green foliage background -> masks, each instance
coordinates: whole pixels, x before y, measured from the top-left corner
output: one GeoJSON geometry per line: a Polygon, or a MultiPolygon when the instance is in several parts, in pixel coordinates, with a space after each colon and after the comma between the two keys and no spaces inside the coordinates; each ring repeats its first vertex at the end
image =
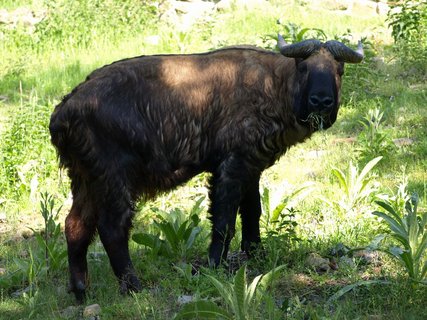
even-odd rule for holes
{"type": "MultiPolygon", "coordinates": [[[[353,46],[362,37],[366,58],[361,65],[346,65],[339,120],[330,130],[317,134],[309,141],[292,149],[274,166],[262,175],[263,216],[261,228],[267,255],[254,259],[246,266],[248,285],[259,276],[282,264],[280,275],[257,297],[252,318],[285,319],[319,318],[334,319],[427,319],[425,304],[427,299],[425,287],[412,281],[403,267],[391,256],[381,256],[381,265],[357,265],[320,274],[305,264],[306,257],[311,251],[330,258],[330,248],[340,244],[353,248],[369,246],[378,234],[392,234],[383,238],[382,246],[390,248],[396,247],[391,229],[370,213],[381,209],[376,203],[393,203],[415,191],[419,195],[418,218],[425,217],[427,198],[427,80],[426,1],[396,1],[386,16],[359,14],[356,5],[353,13],[316,7],[309,1],[267,1],[260,7],[244,6],[236,2],[226,9],[201,18],[189,29],[178,29],[164,12],[165,1],[59,0],[0,0],[0,7],[9,12],[22,7],[30,8],[42,20],[34,25],[0,23],[0,319],[58,319],[75,300],[66,293],[67,271],[64,256],[65,240],[59,231],[70,204],[69,183],[65,173],[58,170],[56,153],[51,145],[47,127],[52,110],[62,97],[96,68],[122,58],[144,54],[201,52],[228,45],[249,43],[274,50],[276,33],[281,32],[288,41],[298,41],[305,38],[337,39],[353,46]],[[48,260],[45,252],[49,248],[55,249],[48,260]],[[54,199],[57,206],[47,206],[54,199]]],[[[135,235],[153,240],[152,246],[130,242],[133,259],[145,287],[143,292],[130,297],[120,296],[100,242],[96,240],[89,252],[91,286],[87,304],[100,303],[103,319],[170,319],[179,312],[178,297],[189,295],[197,301],[210,300],[209,307],[229,315],[235,312],[212,284],[229,289],[233,277],[224,270],[204,269],[210,226],[206,218],[207,196],[205,175],[200,175],[181,188],[148,203],[140,203],[135,222],[135,235]],[[186,230],[187,237],[169,240],[163,229],[186,230]],[[165,255],[156,254],[155,242],[165,248],[176,248],[165,255]],[[196,205],[200,221],[191,215],[196,205]],[[193,271],[199,264],[199,273],[193,271]]],[[[405,220],[405,202],[393,210],[405,220]]],[[[240,236],[238,231],[232,243],[232,251],[238,251],[240,236]]],[[[425,261],[421,254],[416,261],[420,267],[425,261]]],[[[70,318],[80,317],[80,308],[70,318]]]]}

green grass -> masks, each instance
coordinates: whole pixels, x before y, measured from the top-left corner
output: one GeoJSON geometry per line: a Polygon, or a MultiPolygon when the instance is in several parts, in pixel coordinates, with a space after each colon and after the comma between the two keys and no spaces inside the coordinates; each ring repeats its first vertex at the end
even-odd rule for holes
{"type": "MultiPolygon", "coordinates": [[[[312,183],[311,192],[304,196],[292,196],[284,210],[294,210],[293,224],[286,225],[279,237],[267,236],[268,227],[262,230],[267,256],[248,262],[248,284],[259,274],[264,274],[280,264],[285,266],[269,288],[253,314],[265,319],[426,319],[427,287],[410,282],[401,266],[388,256],[382,256],[379,265],[356,262],[356,266],[319,274],[306,265],[305,260],[311,251],[330,258],[330,250],[340,242],[351,248],[366,246],[387,227],[370,213],[378,209],[373,200],[375,194],[393,195],[401,183],[407,181],[407,192],[417,192],[420,197],[419,213],[427,211],[427,116],[425,110],[427,61],[420,59],[411,68],[392,47],[392,40],[383,17],[351,15],[310,7],[309,1],[295,1],[284,4],[280,1],[270,1],[261,8],[237,8],[213,14],[213,19],[199,22],[188,32],[178,31],[158,16],[156,9],[133,6],[139,1],[126,0],[130,17],[137,13],[139,19],[118,18],[113,2],[81,0],[81,7],[69,7],[69,17],[55,16],[50,28],[28,34],[24,27],[11,31],[1,26],[0,63],[0,212],[5,219],[0,221],[0,267],[7,271],[0,278],[0,319],[59,319],[66,308],[75,304],[74,297],[67,293],[68,271],[64,265],[49,271],[43,269],[43,250],[34,236],[28,236],[28,227],[35,228],[37,234],[44,228],[40,211],[40,193],[47,192],[55,197],[57,206],[63,205],[57,223],[62,224],[70,206],[68,178],[58,170],[55,152],[50,144],[47,126],[53,106],[92,70],[118,59],[145,54],[181,52],[201,52],[231,44],[253,44],[271,46],[265,37],[283,31],[289,23],[305,28],[320,28],[330,39],[350,34],[353,44],[361,37],[366,37],[366,60],[360,65],[346,65],[339,120],[332,128],[293,148],[271,168],[263,173],[261,184],[269,190],[271,209],[280,205],[285,197],[306,183],[312,183]],[[333,169],[347,172],[350,162],[361,170],[364,165],[359,150],[367,147],[359,137],[365,128],[360,122],[373,108],[384,113],[380,129],[388,139],[411,138],[412,144],[395,147],[369,174],[378,192],[358,204],[350,214],[327,204],[324,200],[340,202],[344,194],[333,169]],[[388,284],[380,283],[356,286],[336,301],[327,302],[335,293],[349,285],[368,280],[387,280],[388,284]],[[31,291],[14,299],[13,293],[31,286],[31,291]],[[100,5],[97,16],[87,10],[96,3],[100,5]],[[371,59],[377,55],[384,57],[384,64],[371,59]],[[159,36],[158,44],[148,41],[152,35],[159,36]],[[60,38],[53,32],[59,28],[61,32],[60,38]]],[[[222,307],[226,306],[207,275],[212,276],[223,284],[232,282],[234,276],[222,269],[214,270],[202,268],[196,276],[188,272],[188,263],[206,263],[210,228],[206,215],[208,201],[204,199],[200,225],[202,229],[184,260],[153,254],[151,250],[129,241],[135,267],[145,288],[142,292],[131,296],[122,297],[99,239],[89,249],[90,290],[85,306],[96,302],[102,307],[102,319],[170,319],[182,309],[177,299],[183,295],[209,299],[222,307]]],[[[189,214],[199,196],[207,198],[206,175],[200,175],[182,187],[151,202],[140,203],[133,233],[156,233],[152,223],[156,210],[169,212],[177,207],[189,214]]],[[[18,7],[45,8],[54,1],[16,1],[0,0],[0,7],[10,11],[18,7]]],[[[231,252],[239,251],[240,236],[238,231],[231,244],[231,252]]],[[[62,235],[58,240],[58,249],[66,247],[62,235]]],[[[71,6],[74,1],[62,0],[54,3],[71,6]]],[[[82,308],[69,318],[78,318],[82,308]]]]}

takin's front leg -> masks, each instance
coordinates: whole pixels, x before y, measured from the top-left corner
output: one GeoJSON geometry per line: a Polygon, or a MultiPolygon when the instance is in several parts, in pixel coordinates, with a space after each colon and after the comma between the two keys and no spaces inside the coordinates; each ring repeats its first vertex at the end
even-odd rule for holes
{"type": "Polygon", "coordinates": [[[133,213],[129,206],[118,205],[116,202],[103,205],[103,210],[101,210],[97,228],[100,238],[109,258],[114,273],[119,281],[119,287],[122,294],[141,291],[142,287],[141,284],[137,276],[130,258],[128,243],[129,239],[129,235],[133,213]]]}
{"type": "Polygon", "coordinates": [[[214,173],[210,181],[210,198],[211,202],[210,213],[210,218],[212,222],[212,238],[209,253],[209,264],[212,266],[218,266],[222,261],[226,261],[230,243],[235,233],[235,225],[238,208],[246,188],[246,182],[250,180],[248,173],[247,167],[244,161],[232,155],[220,165],[214,173]]]}
{"type": "Polygon", "coordinates": [[[240,203],[239,211],[241,216],[242,224],[242,236],[241,249],[250,257],[254,251],[260,247],[261,240],[260,235],[260,228],[261,206],[259,188],[259,177],[258,177],[249,183],[240,203]]]}

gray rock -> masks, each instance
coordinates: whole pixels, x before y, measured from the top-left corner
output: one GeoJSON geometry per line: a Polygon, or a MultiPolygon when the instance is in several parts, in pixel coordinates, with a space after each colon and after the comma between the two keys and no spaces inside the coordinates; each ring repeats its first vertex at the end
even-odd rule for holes
{"type": "Polygon", "coordinates": [[[398,139],[394,139],[393,141],[395,145],[400,147],[405,146],[409,146],[413,144],[414,144],[415,140],[411,138],[396,138],[398,139]]]}
{"type": "Polygon", "coordinates": [[[322,273],[327,272],[331,269],[330,267],[330,263],[329,259],[326,259],[320,256],[319,254],[315,253],[310,253],[306,259],[306,264],[309,268],[313,269],[317,272],[322,273]]]}
{"type": "Polygon", "coordinates": [[[359,250],[361,251],[356,251],[353,255],[353,257],[363,264],[371,264],[376,265],[380,264],[380,259],[379,254],[377,251],[363,250],[359,250]]]}
{"type": "Polygon", "coordinates": [[[97,317],[101,312],[101,308],[99,304],[95,304],[85,307],[85,309],[83,311],[83,317],[86,318],[93,317],[97,317]]]}
{"type": "Polygon", "coordinates": [[[79,307],[75,306],[70,306],[60,311],[61,318],[69,319],[70,318],[76,318],[77,314],[79,310],[79,307]]]}
{"type": "Polygon", "coordinates": [[[356,268],[356,265],[353,259],[352,258],[345,256],[343,256],[339,258],[338,262],[338,266],[341,268],[348,268],[352,269],[356,268]]]}
{"type": "Polygon", "coordinates": [[[182,295],[178,297],[177,301],[179,305],[183,305],[193,301],[194,300],[194,296],[190,295],[182,295]]]}

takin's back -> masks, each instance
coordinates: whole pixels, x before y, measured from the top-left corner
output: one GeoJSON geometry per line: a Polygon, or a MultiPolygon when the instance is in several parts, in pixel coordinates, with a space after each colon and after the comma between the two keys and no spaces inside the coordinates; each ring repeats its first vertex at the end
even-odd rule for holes
{"type": "Polygon", "coordinates": [[[250,152],[259,142],[260,136],[271,135],[276,131],[283,130],[284,122],[290,109],[287,101],[280,101],[279,95],[283,85],[283,73],[279,72],[286,64],[287,59],[279,54],[254,48],[241,47],[224,49],[205,54],[144,56],[119,61],[94,71],[57,106],[52,116],[50,126],[52,141],[58,150],[62,164],[67,167],[86,167],[88,172],[100,172],[93,168],[100,158],[108,158],[115,154],[127,154],[126,159],[138,159],[140,174],[148,175],[155,171],[156,178],[161,177],[160,181],[151,181],[155,184],[175,184],[184,181],[194,174],[214,168],[224,153],[237,152],[250,152]],[[163,183],[164,178],[171,175],[174,181],[163,183]]]}

